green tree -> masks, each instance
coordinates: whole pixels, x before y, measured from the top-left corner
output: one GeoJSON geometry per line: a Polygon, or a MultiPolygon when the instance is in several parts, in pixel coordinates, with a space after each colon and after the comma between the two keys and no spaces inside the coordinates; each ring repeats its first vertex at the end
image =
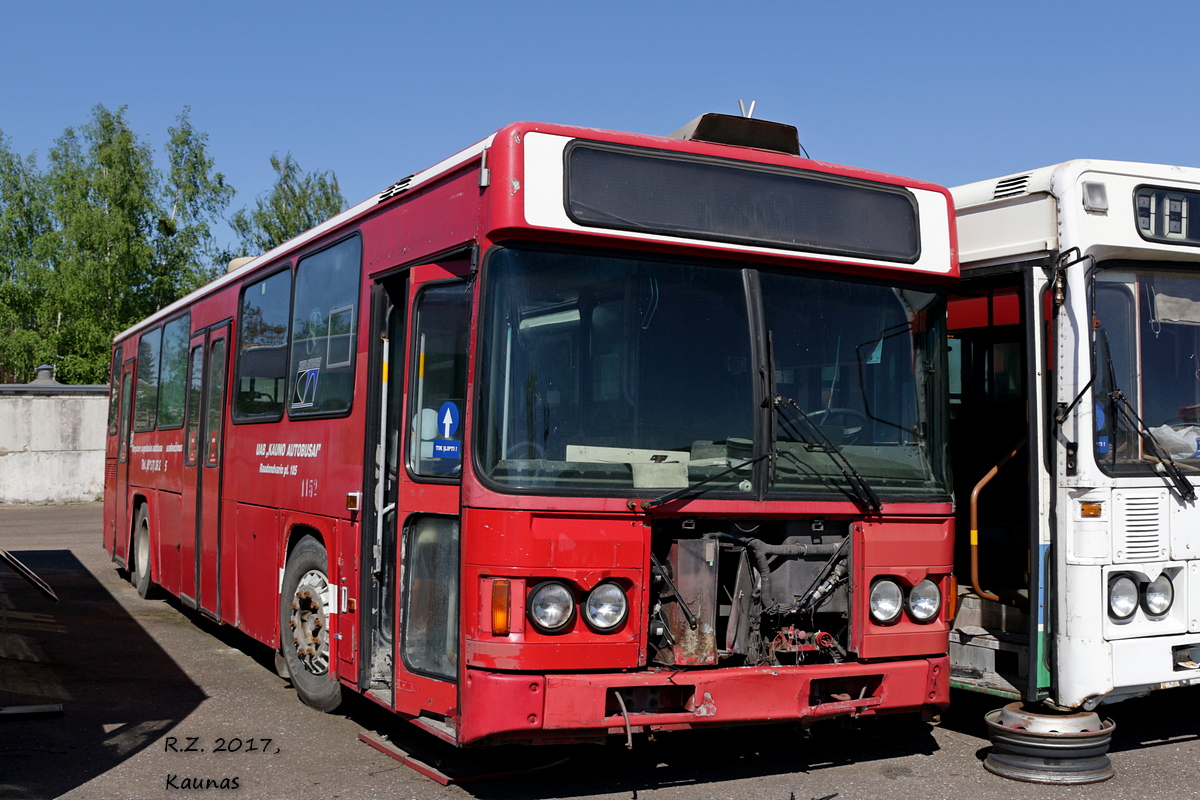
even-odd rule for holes
{"type": "Polygon", "coordinates": [[[277,154],[271,156],[270,163],[276,174],[276,182],[266,197],[257,199],[253,210],[241,209],[230,219],[230,226],[239,237],[244,254],[262,254],[344,210],[346,202],[339,188],[336,176],[331,172],[303,172],[290,152],[281,160],[277,154]]]}
{"type": "Polygon", "coordinates": [[[104,379],[109,343],[115,333],[173,299],[172,294],[154,274],[158,211],[157,196],[159,179],[150,146],[134,134],[127,124],[124,107],[113,112],[101,105],[94,107],[92,120],[78,130],[69,127],[51,149],[46,177],[51,188],[51,205],[56,223],[53,276],[39,314],[43,335],[54,342],[60,379],[66,382],[100,382],[104,379]]]}
{"type": "Polygon", "coordinates": [[[234,195],[206,152],[207,137],[195,130],[185,107],[164,149],[169,168],[165,175],[155,166],[153,149],[130,129],[123,106],[114,112],[98,104],[86,125],[67,129],[50,150],[46,172],[39,173],[33,157],[22,161],[0,140],[0,341],[0,373],[9,381],[28,381],[39,362],[53,363],[64,383],[97,383],[105,381],[113,335],[209,280],[218,271],[213,262],[218,252],[211,228],[234,195]]]}
{"type": "Polygon", "coordinates": [[[165,148],[169,167],[162,196],[163,208],[158,223],[159,258],[168,269],[159,276],[174,283],[165,289],[177,296],[181,296],[208,282],[221,273],[225,251],[217,245],[212,225],[224,219],[224,213],[236,191],[226,183],[223,173],[213,171],[214,161],[207,154],[207,134],[196,131],[190,120],[190,108],[185,107],[175,127],[167,128],[170,138],[165,148]]]}
{"type": "Polygon", "coordinates": [[[34,374],[37,366],[53,356],[36,332],[37,306],[45,291],[50,261],[47,256],[45,238],[52,228],[46,185],[38,169],[34,155],[23,160],[12,152],[7,138],[0,132],[0,382],[26,380],[34,374]]]}

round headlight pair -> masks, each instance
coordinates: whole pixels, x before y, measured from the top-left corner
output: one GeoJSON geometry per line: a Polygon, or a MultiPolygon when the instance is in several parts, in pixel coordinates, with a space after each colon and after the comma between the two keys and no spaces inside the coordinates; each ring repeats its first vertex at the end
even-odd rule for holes
{"type": "MultiPolygon", "coordinates": [[[[527,604],[528,617],[535,628],[544,633],[557,633],[563,631],[574,618],[576,606],[573,590],[561,581],[545,581],[535,586],[531,592],[527,604]]],[[[598,585],[588,593],[582,605],[583,618],[590,628],[599,632],[611,631],[623,622],[628,612],[628,600],[625,592],[618,584],[607,581],[598,585]]]]}
{"type": "Polygon", "coordinates": [[[897,620],[901,612],[906,608],[911,618],[916,622],[923,623],[933,620],[940,609],[942,600],[940,589],[932,580],[925,579],[909,590],[907,596],[899,584],[890,578],[880,578],[872,584],[869,599],[870,614],[875,623],[888,624],[897,620]]]}
{"type": "Polygon", "coordinates": [[[1137,584],[1130,575],[1122,574],[1110,578],[1108,596],[1109,615],[1115,620],[1124,621],[1132,617],[1139,605],[1148,616],[1162,616],[1170,610],[1174,599],[1173,583],[1167,573],[1162,573],[1140,591],[1137,584]]]}

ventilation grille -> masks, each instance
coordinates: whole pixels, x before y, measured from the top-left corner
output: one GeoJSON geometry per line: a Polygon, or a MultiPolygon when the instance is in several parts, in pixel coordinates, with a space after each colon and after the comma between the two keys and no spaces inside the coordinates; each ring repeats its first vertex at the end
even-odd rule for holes
{"type": "Polygon", "coordinates": [[[1116,514],[1114,534],[1115,562],[1133,562],[1156,561],[1166,556],[1165,496],[1161,495],[1127,497],[1124,493],[1115,495],[1116,514]]]}
{"type": "Polygon", "coordinates": [[[998,181],[993,195],[993,199],[1001,199],[1019,196],[1027,193],[1030,175],[1026,174],[1002,179],[998,181]]]}
{"type": "Polygon", "coordinates": [[[381,192],[377,199],[378,202],[382,202],[398,195],[402,193],[408,189],[414,176],[410,175],[381,192]]]}

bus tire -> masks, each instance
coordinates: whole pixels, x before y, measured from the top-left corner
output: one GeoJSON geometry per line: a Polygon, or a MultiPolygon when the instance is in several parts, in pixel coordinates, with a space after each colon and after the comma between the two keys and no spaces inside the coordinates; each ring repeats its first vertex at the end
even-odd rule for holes
{"type": "Polygon", "coordinates": [[[143,504],[139,507],[135,517],[131,559],[130,580],[142,598],[149,598],[153,589],[152,576],[152,564],[150,540],[150,529],[148,517],[147,506],[143,504]]]}
{"type": "Polygon", "coordinates": [[[299,697],[305,704],[325,712],[335,711],[342,702],[342,686],[329,674],[332,661],[329,628],[329,609],[335,600],[335,589],[328,580],[328,559],[325,547],[316,539],[306,536],[297,544],[288,558],[284,573],[281,597],[280,647],[289,677],[299,697]]]}

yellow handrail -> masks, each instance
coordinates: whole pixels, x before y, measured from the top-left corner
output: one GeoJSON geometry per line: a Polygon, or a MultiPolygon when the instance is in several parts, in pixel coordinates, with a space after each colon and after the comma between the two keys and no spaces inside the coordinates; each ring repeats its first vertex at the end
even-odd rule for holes
{"type": "Polygon", "coordinates": [[[1003,458],[985,474],[983,478],[977,483],[972,491],[970,501],[970,541],[971,563],[971,578],[973,590],[979,597],[993,601],[1002,602],[1000,597],[981,588],[979,580],[978,541],[978,498],[981,491],[998,473],[1000,469],[1020,451],[1028,442],[1027,435],[1003,458]]]}

